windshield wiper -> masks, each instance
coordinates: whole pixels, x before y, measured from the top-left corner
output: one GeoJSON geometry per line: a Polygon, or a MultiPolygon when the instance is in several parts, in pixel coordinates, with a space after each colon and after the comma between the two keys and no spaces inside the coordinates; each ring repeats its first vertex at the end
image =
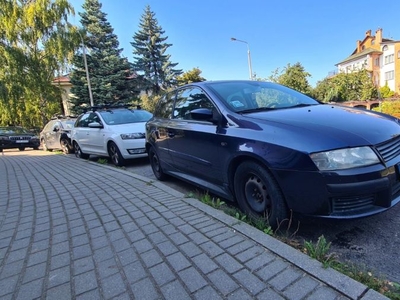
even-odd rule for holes
{"type": "Polygon", "coordinates": [[[250,113],[264,111],[268,111],[277,109],[279,108],[265,107],[260,107],[256,108],[248,109],[244,110],[238,111],[236,112],[241,114],[244,113],[250,113]]]}

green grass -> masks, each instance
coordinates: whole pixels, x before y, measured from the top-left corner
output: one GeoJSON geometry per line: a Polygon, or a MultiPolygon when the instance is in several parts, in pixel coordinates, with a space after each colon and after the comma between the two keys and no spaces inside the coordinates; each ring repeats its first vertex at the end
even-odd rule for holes
{"type": "Polygon", "coordinates": [[[97,163],[102,164],[108,164],[108,159],[104,158],[98,158],[97,161],[97,163]]]}

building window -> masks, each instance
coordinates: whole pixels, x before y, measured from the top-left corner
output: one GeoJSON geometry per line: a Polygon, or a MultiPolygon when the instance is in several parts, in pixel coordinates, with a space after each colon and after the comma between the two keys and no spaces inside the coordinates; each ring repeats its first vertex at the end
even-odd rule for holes
{"type": "Polygon", "coordinates": [[[374,45],[375,44],[375,40],[374,38],[371,42],[371,45],[374,45]]]}
{"type": "Polygon", "coordinates": [[[400,59],[400,49],[397,54],[397,58],[400,59]]]}
{"type": "Polygon", "coordinates": [[[382,50],[385,51],[389,50],[388,49],[388,46],[386,45],[384,46],[383,46],[382,50]]]}
{"type": "Polygon", "coordinates": [[[385,80],[393,80],[394,78],[394,72],[393,70],[391,71],[385,72],[385,80]]]}
{"type": "Polygon", "coordinates": [[[375,66],[379,66],[380,65],[379,62],[379,58],[375,58],[374,63],[375,66]]]}
{"type": "Polygon", "coordinates": [[[384,57],[385,64],[393,63],[394,61],[394,54],[391,54],[384,57]]]}
{"type": "Polygon", "coordinates": [[[363,45],[362,48],[362,50],[365,50],[365,45],[363,45]]]}

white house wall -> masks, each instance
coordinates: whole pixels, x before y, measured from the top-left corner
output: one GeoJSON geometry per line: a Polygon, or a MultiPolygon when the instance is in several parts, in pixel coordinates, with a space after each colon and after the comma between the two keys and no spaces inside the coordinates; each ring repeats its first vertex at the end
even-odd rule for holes
{"type": "MultiPolygon", "coordinates": [[[[391,71],[395,72],[395,65],[394,60],[398,58],[395,54],[395,48],[393,44],[386,44],[382,45],[382,51],[383,53],[380,58],[380,67],[381,65],[380,74],[380,86],[382,87],[386,85],[385,74],[387,72],[391,71]],[[385,63],[385,56],[391,55],[392,54],[394,55],[394,59],[392,63],[386,64],[385,63]],[[384,47],[386,46],[389,48],[385,51],[383,51],[383,47],[384,47]]],[[[392,79],[387,81],[387,84],[389,88],[393,91],[397,90],[396,89],[395,84],[395,80],[394,78],[392,79]]]]}
{"type": "Polygon", "coordinates": [[[349,73],[362,70],[366,68],[369,68],[368,62],[369,60],[369,55],[367,55],[355,60],[342,64],[338,65],[338,68],[339,72],[344,73],[349,73]]]}

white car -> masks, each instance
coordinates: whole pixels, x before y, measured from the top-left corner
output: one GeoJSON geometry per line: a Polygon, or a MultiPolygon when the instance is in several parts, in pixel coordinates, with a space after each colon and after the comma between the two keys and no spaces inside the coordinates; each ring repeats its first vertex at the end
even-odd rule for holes
{"type": "Polygon", "coordinates": [[[76,157],[86,159],[91,155],[102,156],[109,157],[116,166],[125,166],[126,160],[138,158],[147,156],[145,145],[145,123],[153,116],[150,112],[140,109],[131,109],[120,107],[105,106],[96,108],[81,115],[77,119],[71,133],[71,139],[75,152],[76,157]]]}

